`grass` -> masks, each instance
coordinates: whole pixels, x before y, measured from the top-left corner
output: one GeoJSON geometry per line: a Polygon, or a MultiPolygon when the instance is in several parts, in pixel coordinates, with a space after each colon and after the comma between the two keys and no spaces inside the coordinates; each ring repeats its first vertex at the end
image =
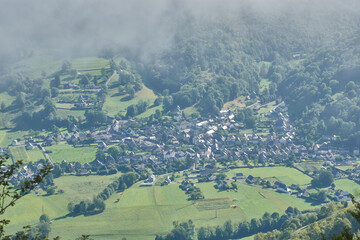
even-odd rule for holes
{"type": "Polygon", "coordinates": [[[190,107],[185,108],[183,111],[185,115],[185,116],[189,117],[193,114],[195,113],[199,114],[197,110],[196,110],[194,106],[190,106],[190,107]]]}
{"type": "Polygon", "coordinates": [[[106,201],[106,208],[104,212],[96,215],[69,217],[64,217],[67,213],[66,206],[68,201],[74,198],[85,198],[92,197],[93,193],[102,189],[100,185],[105,186],[106,182],[101,183],[97,181],[108,181],[109,176],[92,176],[86,177],[68,176],[55,179],[55,183],[59,188],[64,190],[64,194],[38,197],[32,194],[21,200],[17,206],[9,212],[14,220],[9,228],[11,230],[20,229],[21,225],[37,223],[40,215],[42,204],[45,208],[45,212],[53,219],[51,236],[60,236],[64,239],[73,239],[82,234],[89,234],[97,240],[106,239],[120,239],[125,236],[128,240],[146,240],[154,239],[155,235],[165,233],[171,230],[173,221],[186,221],[191,218],[197,226],[214,226],[222,223],[231,218],[234,223],[247,219],[248,220],[254,217],[261,217],[264,212],[282,212],[289,206],[295,206],[301,209],[312,208],[311,204],[289,195],[277,193],[271,190],[254,187],[239,183],[239,192],[219,192],[213,187],[213,183],[200,183],[196,185],[203,191],[208,203],[225,202],[230,205],[236,205],[237,207],[228,207],[214,210],[214,206],[208,210],[204,209],[200,210],[191,202],[186,200],[187,196],[177,185],[173,184],[167,186],[139,187],[139,183],[126,190],[123,194],[115,193],[106,201]],[[238,201],[233,202],[234,197],[238,201]]]}
{"type": "Polygon", "coordinates": [[[94,145],[87,146],[81,147],[74,147],[64,142],[60,142],[60,143],[52,146],[46,147],[47,152],[48,151],[53,151],[49,155],[52,161],[60,163],[62,160],[66,160],[68,162],[74,162],[78,161],[82,163],[92,162],[95,158],[95,154],[98,148],[94,145]]]}
{"type": "Polygon", "coordinates": [[[337,166],[337,168],[338,168],[345,171],[349,169],[354,169],[354,166],[349,165],[347,166],[337,166]]]}
{"type": "Polygon", "coordinates": [[[45,158],[42,151],[37,147],[33,148],[35,149],[29,150],[28,149],[27,154],[28,156],[30,161],[35,162],[39,161],[41,159],[45,159],[45,158]]]}
{"type": "MultiPolygon", "coordinates": [[[[126,100],[127,95],[118,95],[117,88],[111,89],[109,90],[109,94],[106,98],[106,100],[103,108],[105,112],[109,115],[115,115],[119,113],[120,112],[125,116],[127,107],[133,104],[137,104],[140,100],[148,101],[151,106],[156,98],[156,96],[153,91],[145,86],[143,86],[143,87],[140,91],[136,93],[134,98],[130,100],[126,100]]],[[[149,109],[148,111],[154,111],[153,109],[149,109]]]]}
{"type": "Polygon", "coordinates": [[[19,160],[21,160],[25,162],[23,163],[27,163],[31,160],[30,159],[28,155],[24,146],[14,146],[9,148],[10,153],[13,160],[15,162],[19,160]]]}
{"type": "Polygon", "coordinates": [[[71,61],[72,65],[73,68],[81,72],[82,71],[86,71],[87,74],[89,70],[98,70],[102,68],[106,68],[105,69],[110,67],[109,60],[107,59],[95,57],[87,57],[85,58],[78,58],[71,61]]]}
{"type": "Polygon", "coordinates": [[[242,97],[239,97],[231,101],[227,102],[224,104],[222,109],[224,110],[228,109],[232,109],[233,110],[237,108],[244,108],[247,106],[243,103],[245,102],[245,97],[241,96],[242,97]]]}
{"type": "Polygon", "coordinates": [[[320,162],[313,162],[305,161],[307,162],[296,163],[295,166],[300,169],[300,170],[305,171],[313,172],[318,170],[321,169],[322,165],[322,163],[320,162]]]}
{"type": "Polygon", "coordinates": [[[260,167],[258,168],[244,168],[234,169],[228,172],[227,171],[227,176],[231,178],[235,176],[233,175],[240,172],[243,173],[246,177],[249,175],[254,175],[252,176],[257,177],[268,178],[275,177],[280,181],[288,185],[294,184],[301,185],[306,185],[310,183],[311,179],[312,178],[308,176],[293,168],[285,167],[260,167]]]}
{"type": "MultiPolygon", "coordinates": [[[[211,183],[203,183],[197,184],[205,196],[205,199],[210,198],[228,198],[235,201],[232,203],[237,205],[237,208],[233,208],[225,209],[223,214],[227,214],[227,219],[231,219],[233,222],[245,219],[249,220],[255,217],[257,218],[262,216],[266,212],[272,213],[273,212],[284,212],[288,206],[298,207],[301,210],[309,209],[314,207],[311,203],[307,202],[303,199],[297,198],[288,194],[278,193],[271,189],[266,189],[256,186],[251,186],[241,183],[236,183],[238,187],[237,192],[233,191],[219,191],[214,188],[214,183],[210,182],[211,183]]],[[[222,212],[218,212],[218,214],[222,212]]]]}
{"type": "Polygon", "coordinates": [[[268,79],[262,79],[260,82],[260,89],[262,92],[265,88],[269,88],[269,87],[271,83],[272,82],[268,79]]]}
{"type": "Polygon", "coordinates": [[[335,180],[335,183],[336,189],[340,189],[348,192],[354,195],[356,199],[360,197],[360,185],[357,183],[351,180],[347,179],[341,179],[339,180],[335,180]]]}
{"type": "MultiPolygon", "coordinates": [[[[16,231],[21,230],[21,227],[28,224],[33,225],[38,223],[38,220],[43,211],[52,218],[60,218],[68,214],[67,204],[72,201],[77,201],[91,199],[95,195],[100,192],[117,177],[120,175],[118,174],[114,175],[106,176],[65,176],[54,179],[55,185],[60,189],[64,190],[64,194],[58,194],[50,196],[41,195],[37,196],[36,194],[32,193],[26,196],[18,202],[15,207],[9,209],[4,217],[10,219],[11,223],[8,229],[13,232],[16,231]]],[[[62,233],[58,235],[65,235],[62,233]]],[[[65,228],[63,232],[66,232],[65,228]]]]}
{"type": "Polygon", "coordinates": [[[57,71],[61,69],[62,64],[62,60],[61,60],[56,56],[60,56],[62,54],[55,54],[45,50],[34,49],[32,56],[28,58],[24,58],[24,59],[18,62],[12,67],[15,72],[20,72],[29,77],[33,79],[41,77],[43,71],[48,75],[57,71]]]}
{"type": "Polygon", "coordinates": [[[7,129],[0,129],[0,146],[3,147],[10,145],[14,139],[21,138],[21,140],[24,136],[25,135],[29,134],[28,133],[27,131],[14,131],[7,129]]]}
{"type": "Polygon", "coordinates": [[[85,110],[79,110],[63,109],[57,109],[57,115],[61,117],[65,118],[70,115],[76,117],[80,117],[84,116],[85,112],[85,110]]]}
{"type": "Polygon", "coordinates": [[[96,175],[82,176],[63,176],[59,178],[54,179],[54,182],[58,189],[62,189],[64,192],[63,196],[70,202],[77,202],[83,200],[92,200],[93,196],[102,191],[105,187],[116,179],[121,174],[114,174],[116,175],[100,176],[96,175]]]}

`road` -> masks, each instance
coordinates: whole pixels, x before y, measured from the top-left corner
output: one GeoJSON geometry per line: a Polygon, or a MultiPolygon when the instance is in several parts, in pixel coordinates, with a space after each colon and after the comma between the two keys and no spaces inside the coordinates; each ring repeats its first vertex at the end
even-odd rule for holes
{"type": "Polygon", "coordinates": [[[42,143],[39,143],[37,146],[41,149],[46,159],[50,162],[53,167],[54,165],[50,157],[43,146],[42,147],[42,143]]]}
{"type": "Polygon", "coordinates": [[[107,86],[114,76],[117,75],[117,71],[115,69],[113,73],[110,77],[109,77],[105,84],[107,86]]]}

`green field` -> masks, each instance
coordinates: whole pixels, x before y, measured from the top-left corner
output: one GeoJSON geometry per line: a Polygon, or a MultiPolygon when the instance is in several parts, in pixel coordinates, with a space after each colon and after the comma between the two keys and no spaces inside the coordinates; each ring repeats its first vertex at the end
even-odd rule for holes
{"type": "Polygon", "coordinates": [[[15,147],[10,147],[9,150],[12,158],[14,162],[20,160],[24,161],[24,163],[26,163],[30,161],[30,159],[24,146],[13,146],[15,147]]]}
{"type": "Polygon", "coordinates": [[[313,172],[318,170],[321,169],[321,168],[323,164],[320,162],[316,162],[304,161],[306,162],[296,163],[295,165],[297,168],[303,171],[306,171],[313,172]]]}
{"type": "Polygon", "coordinates": [[[70,115],[76,117],[84,117],[85,110],[78,110],[62,109],[58,109],[57,111],[57,115],[61,117],[65,118],[70,115]]]}
{"type": "Polygon", "coordinates": [[[258,186],[252,186],[242,183],[237,183],[238,189],[237,191],[219,191],[214,188],[214,182],[202,183],[197,184],[205,196],[205,199],[210,198],[216,198],[225,197],[231,199],[238,207],[234,209],[232,208],[228,209],[229,218],[240,221],[241,218],[250,219],[256,217],[261,217],[266,212],[284,212],[287,207],[291,206],[299,208],[301,210],[308,209],[314,207],[311,203],[291,195],[277,192],[272,189],[264,189],[258,186]]]}
{"type": "Polygon", "coordinates": [[[0,146],[3,147],[10,145],[14,139],[21,138],[25,137],[23,136],[26,135],[29,133],[26,131],[14,131],[6,129],[0,129],[0,146]]]}
{"type": "MultiPolygon", "coordinates": [[[[156,98],[156,96],[153,91],[145,86],[143,86],[143,87],[140,91],[136,93],[134,98],[126,101],[126,95],[118,95],[118,91],[116,88],[109,90],[109,94],[106,98],[106,99],[103,110],[109,115],[115,115],[119,113],[119,112],[125,115],[127,107],[133,104],[137,103],[141,100],[148,101],[149,105],[150,106],[151,106],[156,98]]],[[[146,114],[149,111],[154,111],[153,108],[142,114],[146,114]]]]}
{"type": "Polygon", "coordinates": [[[45,159],[45,158],[41,150],[37,147],[33,148],[35,149],[29,150],[28,149],[27,154],[28,156],[30,161],[35,162],[39,161],[41,159],[45,159]]]}
{"type": "Polygon", "coordinates": [[[100,70],[101,68],[105,68],[105,69],[110,67],[109,62],[109,60],[107,59],[95,57],[88,57],[86,58],[78,58],[71,61],[72,65],[73,68],[81,72],[81,71],[85,71],[86,73],[90,70],[100,70]]]}
{"type": "Polygon", "coordinates": [[[360,185],[357,183],[351,180],[347,179],[343,179],[339,180],[335,180],[335,186],[336,189],[340,189],[348,192],[352,194],[357,198],[359,198],[360,196],[360,185]]]}
{"type": "Polygon", "coordinates": [[[97,146],[95,145],[86,146],[82,147],[74,147],[70,145],[65,142],[60,142],[60,143],[52,146],[46,147],[47,152],[48,151],[52,151],[53,152],[48,154],[53,162],[59,162],[59,164],[62,160],[66,160],[68,162],[74,162],[78,161],[82,163],[92,162],[95,158],[95,154],[97,150],[97,146]]]}
{"type": "Polygon", "coordinates": [[[60,178],[54,179],[55,185],[60,189],[64,190],[64,194],[58,194],[50,196],[41,195],[37,196],[33,193],[29,194],[18,202],[14,208],[10,208],[5,217],[10,219],[13,224],[10,224],[9,229],[11,231],[20,230],[23,225],[30,224],[36,224],[42,212],[42,208],[44,208],[44,212],[52,218],[62,217],[68,214],[67,207],[68,202],[76,200],[78,201],[82,200],[91,199],[95,195],[100,192],[117,177],[120,175],[118,174],[114,175],[106,176],[64,176],[60,178]]]}
{"type": "Polygon", "coordinates": [[[72,201],[76,202],[82,200],[91,200],[93,196],[102,191],[106,186],[112,182],[118,177],[120,176],[120,173],[112,175],[104,176],[95,175],[85,176],[63,176],[59,178],[54,179],[54,182],[58,189],[62,189],[64,192],[63,196],[70,202],[72,201]]]}
{"type": "Polygon", "coordinates": [[[254,175],[252,176],[257,177],[268,178],[275,177],[280,181],[288,185],[294,184],[301,185],[305,185],[310,183],[311,179],[310,177],[293,168],[285,167],[260,167],[258,168],[244,168],[234,169],[226,173],[228,177],[232,178],[233,176],[234,178],[235,173],[243,173],[246,177],[249,175],[254,175]]]}
{"type": "Polygon", "coordinates": [[[311,204],[301,199],[285,194],[278,193],[270,189],[249,186],[238,182],[239,191],[219,192],[213,187],[214,183],[203,183],[197,184],[204,194],[207,200],[194,203],[186,200],[187,196],[177,185],[146,187],[140,187],[136,184],[122,194],[114,193],[106,202],[106,210],[100,214],[89,216],[64,217],[67,213],[66,204],[74,199],[83,199],[90,198],[96,193],[102,190],[114,178],[110,176],[91,176],[87,177],[68,176],[55,179],[55,183],[59,188],[64,190],[64,194],[52,196],[42,196],[38,197],[34,194],[29,195],[14,208],[7,212],[13,221],[13,225],[10,225],[9,230],[19,229],[21,225],[37,223],[43,205],[47,214],[53,219],[52,227],[52,236],[60,235],[64,239],[72,239],[82,234],[89,234],[96,239],[120,239],[124,237],[130,240],[154,239],[154,234],[167,232],[171,229],[173,220],[185,221],[190,218],[194,221],[197,227],[222,224],[230,218],[234,223],[244,220],[262,216],[265,211],[272,212],[282,212],[289,206],[295,206],[301,209],[312,208],[311,204]]]}

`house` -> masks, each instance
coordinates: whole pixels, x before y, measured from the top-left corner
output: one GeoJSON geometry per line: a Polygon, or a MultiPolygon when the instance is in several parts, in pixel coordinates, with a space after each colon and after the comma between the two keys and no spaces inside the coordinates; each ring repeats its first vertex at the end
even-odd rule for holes
{"type": "Polygon", "coordinates": [[[308,191],[304,190],[302,190],[300,189],[297,193],[297,197],[300,198],[301,197],[306,198],[310,197],[310,193],[308,191]]]}
{"type": "Polygon", "coordinates": [[[165,180],[163,182],[164,185],[167,185],[171,183],[171,180],[168,175],[165,180]]]}
{"type": "Polygon", "coordinates": [[[181,189],[185,191],[189,189],[190,188],[194,187],[195,185],[194,183],[186,180],[183,180],[180,186],[181,189]]]}
{"type": "Polygon", "coordinates": [[[30,150],[34,149],[34,147],[32,143],[28,142],[27,142],[25,146],[26,150],[30,150]]]}
{"type": "Polygon", "coordinates": [[[215,173],[217,170],[215,166],[210,165],[206,165],[201,171],[200,169],[200,175],[205,176],[215,173]]]}
{"type": "Polygon", "coordinates": [[[246,179],[246,183],[250,184],[254,184],[260,181],[262,179],[259,177],[254,177],[251,175],[249,175],[246,179]]]}
{"type": "Polygon", "coordinates": [[[280,192],[287,193],[291,192],[290,191],[286,184],[282,183],[278,181],[276,181],[273,186],[273,188],[280,192]]]}
{"type": "Polygon", "coordinates": [[[19,142],[15,139],[13,140],[11,145],[14,146],[18,146],[19,144],[19,142]]]}
{"type": "Polygon", "coordinates": [[[235,179],[244,179],[245,177],[243,173],[235,173],[235,179]]]}
{"type": "Polygon", "coordinates": [[[142,184],[141,182],[140,186],[152,186],[154,183],[156,179],[155,175],[150,175],[147,180],[145,180],[142,184]]]}
{"type": "Polygon", "coordinates": [[[108,150],[107,149],[107,145],[102,141],[100,142],[98,142],[98,148],[104,151],[108,150]]]}
{"type": "Polygon", "coordinates": [[[220,190],[225,190],[229,188],[229,187],[226,181],[222,180],[217,180],[216,183],[216,188],[220,190]]]}
{"type": "Polygon", "coordinates": [[[351,201],[351,194],[349,192],[343,191],[339,191],[335,193],[335,197],[338,202],[349,201],[351,201]]]}

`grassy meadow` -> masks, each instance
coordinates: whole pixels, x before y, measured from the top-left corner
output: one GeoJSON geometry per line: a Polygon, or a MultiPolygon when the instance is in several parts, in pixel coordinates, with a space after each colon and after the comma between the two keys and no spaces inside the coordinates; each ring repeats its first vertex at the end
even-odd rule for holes
{"type": "Polygon", "coordinates": [[[13,160],[15,162],[19,160],[21,160],[25,162],[23,163],[28,163],[30,160],[28,155],[24,146],[14,146],[9,148],[10,153],[13,160]]]}
{"type": "Polygon", "coordinates": [[[312,178],[308,176],[293,168],[287,167],[259,167],[257,168],[243,168],[233,169],[226,173],[227,176],[231,178],[235,176],[235,173],[243,173],[246,178],[249,174],[255,177],[270,178],[274,178],[288,185],[295,184],[300,185],[300,186],[309,184],[312,178]]]}
{"type": "Polygon", "coordinates": [[[335,183],[336,189],[340,189],[348,192],[354,195],[356,199],[360,197],[360,185],[357,183],[351,180],[347,179],[341,179],[339,180],[335,180],[335,183]]]}
{"type": "Polygon", "coordinates": [[[197,227],[223,224],[226,220],[230,219],[235,223],[240,221],[262,216],[264,212],[283,212],[289,206],[293,206],[302,210],[315,207],[309,202],[286,194],[278,193],[270,189],[263,189],[259,187],[238,183],[238,191],[226,191],[220,192],[213,187],[214,183],[198,183],[197,185],[203,193],[207,201],[199,201],[195,202],[187,201],[187,196],[176,183],[165,186],[141,187],[137,183],[123,193],[114,193],[106,202],[106,210],[100,214],[85,216],[67,217],[67,202],[82,199],[90,199],[114,179],[115,175],[111,176],[90,176],[86,177],[70,176],[64,176],[55,180],[55,184],[65,193],[52,196],[38,196],[31,194],[20,200],[19,204],[7,213],[13,221],[9,228],[12,232],[26,224],[36,224],[44,205],[45,212],[53,219],[51,236],[60,236],[64,239],[72,239],[82,234],[89,234],[96,239],[120,239],[124,237],[130,240],[149,240],[159,233],[165,233],[172,229],[172,221],[185,221],[191,218],[195,223],[197,227]]]}
{"type": "MultiPolygon", "coordinates": [[[[124,115],[126,114],[127,107],[133,104],[137,103],[141,100],[146,101],[150,104],[148,105],[151,106],[156,98],[156,96],[154,92],[150,89],[145,86],[143,86],[143,88],[135,94],[135,96],[133,99],[127,100],[127,95],[119,95],[118,92],[117,88],[110,89],[103,108],[105,112],[109,115],[115,115],[119,113],[119,112],[124,115]]],[[[152,111],[155,112],[155,108],[151,108],[142,114],[142,116],[146,116],[147,113],[152,111]]]]}
{"type": "Polygon", "coordinates": [[[80,146],[74,147],[70,145],[65,142],[61,142],[57,144],[52,146],[46,147],[47,152],[48,151],[53,151],[49,155],[53,162],[57,162],[59,163],[63,161],[61,160],[66,160],[67,162],[71,162],[78,161],[82,163],[92,162],[95,158],[95,154],[97,150],[97,146],[95,144],[87,146],[80,146]]]}

